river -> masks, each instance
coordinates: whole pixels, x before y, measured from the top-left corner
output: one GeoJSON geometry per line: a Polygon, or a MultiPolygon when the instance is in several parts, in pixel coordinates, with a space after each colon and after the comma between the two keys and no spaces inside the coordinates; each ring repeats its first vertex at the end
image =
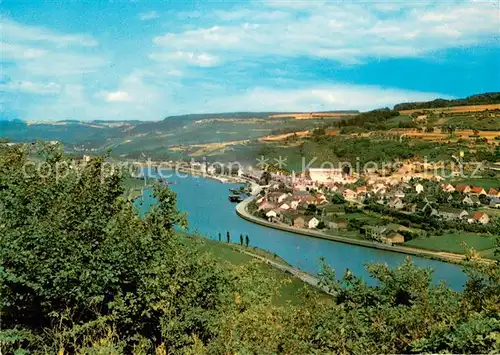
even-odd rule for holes
{"type": "MultiPolygon", "coordinates": [[[[320,257],[324,259],[337,273],[337,277],[342,277],[347,268],[356,275],[364,277],[369,283],[373,283],[364,267],[365,263],[383,262],[392,267],[402,263],[407,256],[403,254],[336,242],[318,239],[268,228],[248,222],[235,214],[235,204],[228,201],[229,188],[239,188],[239,184],[223,184],[214,180],[191,176],[181,177],[172,176],[167,179],[175,184],[169,187],[177,193],[179,211],[188,212],[189,231],[201,233],[212,239],[218,239],[218,233],[222,233],[222,239],[225,240],[227,231],[229,231],[233,242],[239,243],[239,234],[248,235],[250,240],[250,245],[265,249],[277,254],[293,266],[312,274],[317,274],[321,269],[320,257]]],[[[445,281],[448,286],[456,290],[462,289],[467,278],[458,265],[412,256],[414,263],[422,267],[432,267],[434,271],[433,278],[434,282],[445,281]]],[[[142,214],[146,212],[154,201],[149,190],[145,190],[142,202],[137,201],[142,214]]]]}

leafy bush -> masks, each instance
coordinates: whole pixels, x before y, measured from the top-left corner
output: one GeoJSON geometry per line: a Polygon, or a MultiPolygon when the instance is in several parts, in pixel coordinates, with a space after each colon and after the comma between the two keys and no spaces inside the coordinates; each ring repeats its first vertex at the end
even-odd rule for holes
{"type": "MultiPolygon", "coordinates": [[[[122,199],[121,178],[117,175],[104,176],[101,172],[104,160],[98,157],[80,169],[74,169],[64,178],[41,178],[31,170],[25,175],[22,168],[26,163],[27,153],[17,149],[3,152],[0,164],[0,241],[0,303],[2,311],[2,328],[16,334],[17,338],[10,336],[13,345],[31,348],[36,345],[51,348],[59,343],[68,349],[84,345],[84,338],[97,336],[110,329],[120,329],[120,339],[128,349],[142,338],[155,345],[162,341],[175,349],[191,342],[189,334],[194,333],[206,342],[216,334],[209,321],[223,299],[220,291],[227,282],[225,274],[215,271],[215,262],[200,257],[192,250],[180,246],[173,229],[175,225],[185,226],[185,217],[176,211],[176,195],[166,187],[156,186],[153,193],[159,202],[143,221],[134,213],[132,204],[122,199]],[[57,334],[47,333],[48,329],[57,330],[57,334]]],[[[56,150],[45,147],[46,165],[54,171],[56,164],[64,162],[64,157],[56,150]]]]}
{"type": "MultiPolygon", "coordinates": [[[[409,260],[393,270],[384,264],[368,265],[367,270],[377,285],[370,285],[347,270],[344,277],[338,280],[334,272],[326,266],[320,276],[320,285],[328,290],[331,296],[306,288],[298,296],[300,304],[276,304],[275,299],[280,285],[273,276],[275,272],[258,263],[230,267],[199,251],[192,243],[177,236],[173,229],[175,225],[185,225],[185,217],[176,210],[176,195],[165,186],[155,186],[154,193],[158,202],[143,220],[138,217],[131,204],[120,197],[122,190],[120,176],[100,174],[105,159],[99,158],[59,179],[38,177],[29,169],[23,172],[28,152],[0,144],[0,314],[2,318],[0,345],[4,353],[146,354],[303,353],[497,353],[499,348],[500,310],[500,268],[498,264],[469,264],[466,269],[469,279],[463,292],[452,291],[443,284],[436,285],[431,282],[432,270],[416,268],[409,260]]],[[[52,167],[66,158],[58,150],[47,147],[42,150],[45,162],[52,167]]]]}

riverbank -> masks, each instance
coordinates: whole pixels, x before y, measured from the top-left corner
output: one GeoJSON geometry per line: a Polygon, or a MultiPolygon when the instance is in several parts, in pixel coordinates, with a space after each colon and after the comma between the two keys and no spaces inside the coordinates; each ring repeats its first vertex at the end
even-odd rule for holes
{"type": "Polygon", "coordinates": [[[199,177],[206,178],[218,181],[222,183],[240,183],[244,182],[244,180],[238,177],[233,176],[221,175],[211,175],[196,169],[192,169],[179,167],[175,167],[171,170],[174,170],[182,172],[190,175],[199,177]]]}
{"type": "MultiPolygon", "coordinates": [[[[309,230],[273,223],[254,216],[248,212],[247,207],[249,203],[254,199],[250,197],[238,204],[235,209],[238,216],[250,222],[258,224],[262,226],[311,237],[360,246],[410,255],[458,264],[464,261],[466,257],[465,255],[446,252],[439,252],[402,246],[394,246],[370,241],[326,234],[322,232],[313,230],[309,230]]],[[[479,259],[484,262],[493,262],[492,260],[484,259],[479,259]]]]}
{"type": "Polygon", "coordinates": [[[148,188],[152,187],[152,183],[147,181],[146,182],[142,179],[135,178],[131,177],[125,177],[122,185],[124,189],[123,196],[127,201],[133,201],[142,195],[143,191],[148,188]]]}
{"type": "MultiPolygon", "coordinates": [[[[279,255],[290,265],[311,275],[317,275],[321,270],[322,260],[340,273],[346,269],[363,278],[369,283],[375,283],[366,268],[366,263],[385,263],[391,267],[396,267],[405,261],[405,254],[385,251],[372,248],[365,248],[345,243],[333,243],[329,240],[309,237],[295,233],[291,233],[263,226],[243,219],[234,212],[236,204],[229,202],[227,197],[229,188],[239,189],[239,184],[223,184],[211,179],[203,179],[191,176],[181,177],[174,173],[168,181],[173,184],[168,186],[177,194],[178,210],[188,213],[189,230],[216,239],[220,232],[225,239],[227,231],[234,238],[240,235],[249,235],[250,245],[279,255]]],[[[443,280],[457,290],[462,289],[467,277],[458,265],[425,258],[414,257],[415,264],[420,267],[430,267],[434,268],[433,277],[433,282],[437,283],[443,280]]],[[[144,216],[155,202],[150,190],[145,190],[143,199],[136,204],[139,214],[144,216]]]]}
{"type": "Polygon", "coordinates": [[[300,304],[302,301],[299,295],[300,291],[305,287],[311,287],[311,291],[318,292],[321,298],[326,300],[330,300],[329,295],[332,295],[329,289],[321,285],[318,278],[305,272],[291,266],[284,260],[275,254],[260,248],[250,246],[248,247],[233,243],[219,242],[205,237],[193,235],[185,232],[178,232],[178,234],[186,243],[196,246],[200,251],[210,253],[220,260],[235,265],[242,265],[256,260],[262,264],[262,270],[270,275],[268,276],[276,279],[279,286],[274,301],[278,304],[285,304],[289,302],[293,304],[300,304]]]}

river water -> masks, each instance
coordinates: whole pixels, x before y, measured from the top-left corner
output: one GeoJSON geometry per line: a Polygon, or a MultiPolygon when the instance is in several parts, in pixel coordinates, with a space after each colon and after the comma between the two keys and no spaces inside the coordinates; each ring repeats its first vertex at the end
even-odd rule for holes
{"type": "MultiPolygon", "coordinates": [[[[368,282],[372,283],[364,267],[365,263],[383,262],[392,267],[402,263],[407,256],[403,254],[358,246],[313,238],[273,229],[254,224],[239,217],[234,210],[235,204],[228,201],[229,188],[239,188],[239,184],[223,184],[214,180],[191,176],[181,177],[172,176],[167,181],[175,183],[169,187],[177,193],[179,211],[188,212],[189,232],[198,232],[212,239],[218,239],[218,233],[222,233],[222,241],[226,240],[226,232],[229,231],[233,242],[238,243],[240,234],[248,234],[251,245],[276,253],[290,264],[302,270],[312,274],[317,274],[321,269],[320,257],[324,259],[337,273],[337,277],[342,277],[347,268],[356,275],[364,277],[368,282]]],[[[433,276],[434,282],[445,281],[448,286],[456,290],[462,289],[467,278],[458,265],[411,256],[414,263],[422,267],[431,267],[435,270],[433,276]]],[[[154,201],[150,190],[146,190],[141,201],[136,201],[141,213],[146,213],[154,201]]]]}

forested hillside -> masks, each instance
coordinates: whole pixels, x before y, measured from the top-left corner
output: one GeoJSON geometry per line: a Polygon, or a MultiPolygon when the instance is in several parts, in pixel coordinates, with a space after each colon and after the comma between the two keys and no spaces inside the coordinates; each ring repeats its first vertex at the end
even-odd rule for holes
{"type": "Polygon", "coordinates": [[[432,101],[424,102],[417,102],[401,103],[394,106],[394,110],[400,111],[403,110],[417,109],[440,108],[456,106],[477,105],[496,104],[500,103],[500,92],[490,92],[492,93],[487,93],[472,95],[462,99],[453,99],[449,100],[443,99],[436,99],[432,101]]]}
{"type": "MultiPolygon", "coordinates": [[[[157,185],[153,191],[159,203],[143,218],[139,217],[131,202],[123,199],[122,178],[116,174],[101,174],[105,158],[99,157],[57,179],[47,175],[38,176],[33,165],[25,165],[30,154],[21,146],[9,146],[0,143],[0,315],[2,319],[0,346],[3,353],[94,354],[226,354],[230,353],[287,354],[325,353],[346,354],[391,353],[496,353],[500,352],[500,265],[468,263],[465,269],[470,278],[462,292],[455,292],[445,286],[431,284],[431,271],[415,267],[410,260],[395,269],[382,265],[368,265],[367,269],[378,282],[377,286],[371,286],[348,271],[340,281],[328,267],[323,270],[322,283],[334,296],[322,297],[306,290],[297,296],[301,301],[297,304],[277,304],[272,300],[279,289],[278,281],[255,263],[244,266],[233,266],[221,262],[211,254],[201,252],[175,232],[174,226],[186,226],[186,217],[177,211],[176,196],[167,186],[157,185]]],[[[68,160],[57,145],[38,146],[38,152],[46,167],[55,171],[56,165],[68,160]]]]}
{"type": "MultiPolygon", "coordinates": [[[[33,142],[37,139],[62,142],[67,151],[77,155],[88,154],[102,154],[110,150],[114,156],[135,159],[145,155],[154,159],[178,160],[205,157],[210,159],[237,160],[244,163],[253,162],[261,150],[292,148],[293,152],[287,154],[298,154],[305,149],[301,141],[308,141],[311,133],[316,129],[337,130],[336,134],[352,139],[386,135],[396,139],[407,137],[442,143],[459,143],[462,149],[469,143],[480,143],[479,151],[494,151],[495,132],[500,131],[500,105],[481,106],[476,104],[500,102],[500,93],[486,93],[455,100],[437,100],[421,103],[401,103],[392,108],[382,108],[366,112],[346,111],[307,113],[247,112],[179,115],[168,117],[160,121],[149,122],[133,121],[122,122],[104,121],[79,122],[75,121],[48,122],[0,121],[0,136],[14,142],[33,142]],[[444,107],[473,104],[477,106],[460,106],[450,109],[420,111],[426,108],[444,107]],[[476,136],[475,131],[487,131],[476,136]]],[[[445,148],[441,146],[433,155],[443,155],[445,148]]]]}

